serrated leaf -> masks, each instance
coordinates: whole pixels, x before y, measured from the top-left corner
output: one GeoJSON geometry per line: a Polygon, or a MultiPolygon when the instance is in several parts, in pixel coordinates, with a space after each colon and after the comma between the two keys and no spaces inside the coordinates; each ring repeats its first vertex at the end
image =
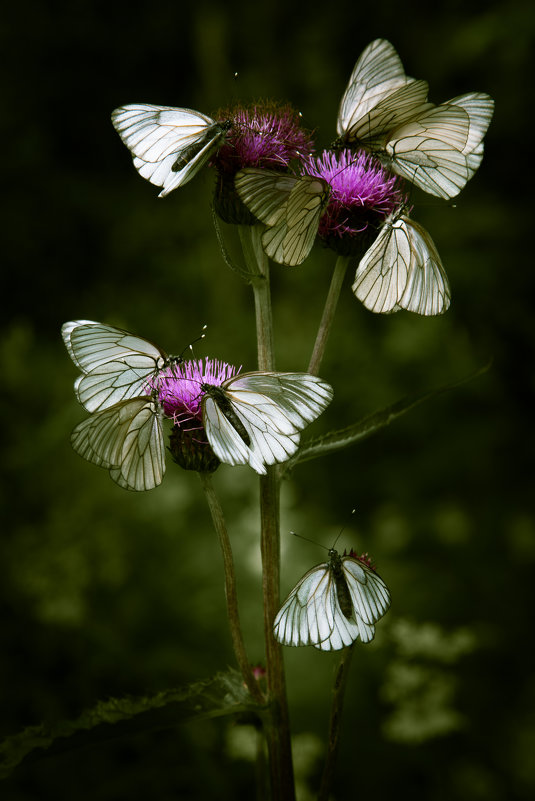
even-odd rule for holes
{"type": "Polygon", "coordinates": [[[483,374],[490,368],[491,362],[474,372],[453,382],[435,389],[418,394],[409,396],[377,412],[370,414],[349,426],[303,442],[300,448],[294,456],[281,465],[281,475],[283,476],[298,464],[307,461],[335,452],[354,444],[376,433],[398,418],[422,403],[471,380],[483,374]]]}
{"type": "Polygon", "coordinates": [[[0,779],[6,778],[21,762],[37,759],[141,732],[169,728],[195,718],[209,718],[233,714],[260,714],[262,710],[251,698],[238,671],[230,669],[225,673],[217,674],[213,679],[189,685],[183,688],[166,690],[150,696],[115,698],[98,702],[95,707],[85,711],[76,719],[29,727],[17,734],[7,738],[0,745],[0,779]]]}

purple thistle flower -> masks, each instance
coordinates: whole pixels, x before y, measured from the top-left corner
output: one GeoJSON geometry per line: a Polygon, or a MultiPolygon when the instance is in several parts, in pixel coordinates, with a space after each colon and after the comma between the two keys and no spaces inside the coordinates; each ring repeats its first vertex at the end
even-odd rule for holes
{"type": "Polygon", "coordinates": [[[224,109],[218,112],[217,118],[231,120],[232,124],[221,147],[211,163],[218,171],[218,178],[214,200],[215,210],[225,222],[251,225],[258,221],[243,205],[237,195],[234,185],[234,175],[241,169],[247,167],[278,169],[285,173],[293,160],[309,157],[314,149],[311,134],[301,127],[299,114],[289,105],[280,105],[273,103],[260,103],[249,107],[238,107],[234,109],[224,109]]]}
{"type": "Polygon", "coordinates": [[[344,255],[362,252],[366,250],[385,218],[405,201],[398,177],[389,174],[373,156],[362,152],[356,155],[348,148],[338,152],[326,151],[319,157],[310,156],[303,161],[302,173],[325,179],[331,185],[331,193],[328,205],[320,220],[318,234],[332,249],[344,255]]]}
{"type": "Polygon", "coordinates": [[[236,375],[242,369],[218,360],[205,358],[204,360],[194,360],[175,365],[160,373],[154,383],[154,388],[165,415],[173,421],[173,428],[170,437],[170,450],[175,461],[185,469],[207,472],[213,472],[219,465],[219,459],[215,456],[207,439],[202,420],[202,398],[205,393],[202,388],[203,384],[219,386],[226,380],[236,375]]]}

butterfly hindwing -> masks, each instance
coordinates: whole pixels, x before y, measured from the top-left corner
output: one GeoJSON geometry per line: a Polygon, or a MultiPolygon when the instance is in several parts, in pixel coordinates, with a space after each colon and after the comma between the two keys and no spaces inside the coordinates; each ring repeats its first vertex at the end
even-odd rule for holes
{"type": "Polygon", "coordinates": [[[149,490],[161,483],[165,469],[165,452],[160,408],[156,402],[147,397],[140,397],[122,401],[107,409],[94,413],[75,427],[71,435],[71,443],[75,451],[81,456],[92,463],[109,470],[112,479],[122,487],[132,490],[149,490]]]}

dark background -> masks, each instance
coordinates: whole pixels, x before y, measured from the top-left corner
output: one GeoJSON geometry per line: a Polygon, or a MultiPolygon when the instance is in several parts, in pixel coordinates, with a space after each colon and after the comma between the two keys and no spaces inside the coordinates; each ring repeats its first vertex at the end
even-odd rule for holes
{"type": "MultiPolygon", "coordinates": [[[[416,196],[413,216],[430,231],[453,285],[453,304],[445,317],[373,316],[345,289],[321,375],[335,385],[336,400],[314,429],[343,425],[410,394],[449,383],[493,359],[489,372],[425,405],[358,447],[297,469],[283,492],[283,593],[324,553],[288,535],[292,528],[330,547],[352,506],[358,510],[339,545],[370,551],[392,591],[393,604],[372,645],[356,648],[345,713],[335,799],[409,797],[437,801],[496,801],[532,798],[535,791],[532,618],[535,529],[528,496],[532,481],[532,280],[529,91],[533,77],[533,15],[531,2],[450,3],[308,4],[79,2],[56,3],[54,12],[31,0],[3,13],[3,304],[5,323],[1,341],[5,436],[0,572],[1,735],[13,734],[25,726],[75,716],[102,697],[153,692],[210,676],[233,662],[223,604],[221,559],[197,478],[170,463],[162,486],[148,493],[127,493],[71,451],[68,432],[84,416],[72,393],[74,370],[59,336],[61,322],[84,317],[123,326],[177,353],[208,323],[208,336],[198,352],[255,368],[252,297],[220,257],[209,210],[213,177],[208,170],[164,200],[138,176],[108,117],[113,107],[133,101],[192,107],[210,113],[230,102],[268,97],[291,101],[315,130],[319,148],[333,141],[338,104],[356,58],[367,43],[380,35],[393,42],[409,75],[428,80],[435,103],[470,90],[488,91],[497,101],[482,167],[452,207],[428,196],[416,196]]],[[[233,798],[253,794],[252,731],[220,720],[135,737],[23,766],[0,790],[11,801],[233,798]]],[[[313,798],[325,740],[330,689],[338,657],[307,649],[287,650],[288,679],[301,799],[313,798]]],[[[319,248],[301,269],[274,268],[274,304],[278,369],[305,369],[333,264],[332,254],[319,248]]],[[[222,467],[215,476],[235,548],[243,621],[251,660],[262,661],[257,480],[251,470],[222,467]]],[[[237,255],[234,231],[224,232],[237,255]]]]}

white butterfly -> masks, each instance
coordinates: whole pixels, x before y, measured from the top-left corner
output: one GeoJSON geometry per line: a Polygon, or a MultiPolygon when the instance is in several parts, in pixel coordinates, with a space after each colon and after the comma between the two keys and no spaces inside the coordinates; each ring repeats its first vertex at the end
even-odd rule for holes
{"type": "Polygon", "coordinates": [[[405,75],[401,62],[392,45],[385,40],[375,40],[363,52],[356,64],[341,102],[336,129],[343,144],[355,144],[377,154],[395,172],[431,194],[445,198],[454,197],[472,176],[481,160],[483,149],[482,140],[492,117],[494,103],[488,95],[480,93],[469,93],[436,106],[427,101],[428,84],[424,81],[417,81],[405,75]]]}
{"type": "Polygon", "coordinates": [[[93,412],[111,407],[121,401],[142,395],[149,386],[149,379],[155,379],[159,372],[181,362],[183,358],[169,356],[155,344],[126,331],[94,321],[78,320],[65,323],[62,327],[62,335],[69,354],[76,365],[83,373],[75,380],[75,392],[79,401],[88,411],[93,412]]]}
{"type": "Polygon", "coordinates": [[[386,220],[378,236],[359,263],[352,288],[355,295],[372,312],[390,313],[403,309],[427,316],[443,314],[450,306],[450,291],[448,279],[433,241],[425,229],[407,216],[398,212],[386,220]]]}
{"type": "Polygon", "coordinates": [[[287,460],[298,448],[301,430],[318,417],[334,397],[332,388],[317,377],[303,373],[267,372],[248,372],[228,379],[218,386],[202,383],[202,409],[203,425],[209,442],[214,452],[222,462],[233,465],[248,464],[259,474],[266,474],[266,466],[287,460]]]}
{"type": "Polygon", "coordinates": [[[284,645],[295,646],[312,645],[321,650],[338,650],[350,645],[359,637],[365,644],[375,637],[375,624],[386,612],[390,605],[390,595],[387,586],[377,573],[359,558],[352,556],[342,556],[332,547],[329,551],[329,561],[315,566],[299,581],[283,604],[274,621],[274,638],[284,645]]]}
{"type": "Polygon", "coordinates": [[[157,401],[146,396],[125,400],[92,415],[75,427],[71,435],[71,444],[75,451],[85,459],[99,466],[109,470],[111,478],[124,489],[139,491],[152,489],[161,483],[165,470],[165,452],[162,427],[162,412],[157,401]]]}
{"type": "Polygon", "coordinates": [[[328,203],[330,194],[330,185],[321,178],[307,175],[298,176],[265,169],[246,168],[238,172],[235,177],[235,184],[239,197],[252,214],[267,226],[262,236],[262,244],[265,252],[275,262],[291,266],[301,264],[308,255],[313,245],[317,232],[320,218],[328,203]]]}
{"type": "Polygon", "coordinates": [[[163,188],[158,197],[163,197],[176,188],[191,180],[223,143],[227,132],[232,125],[231,121],[218,122],[200,112],[189,109],[147,104],[132,104],[115,109],[112,114],[112,123],[133,156],[134,165],[140,174],[152,183],[163,188]]]}

